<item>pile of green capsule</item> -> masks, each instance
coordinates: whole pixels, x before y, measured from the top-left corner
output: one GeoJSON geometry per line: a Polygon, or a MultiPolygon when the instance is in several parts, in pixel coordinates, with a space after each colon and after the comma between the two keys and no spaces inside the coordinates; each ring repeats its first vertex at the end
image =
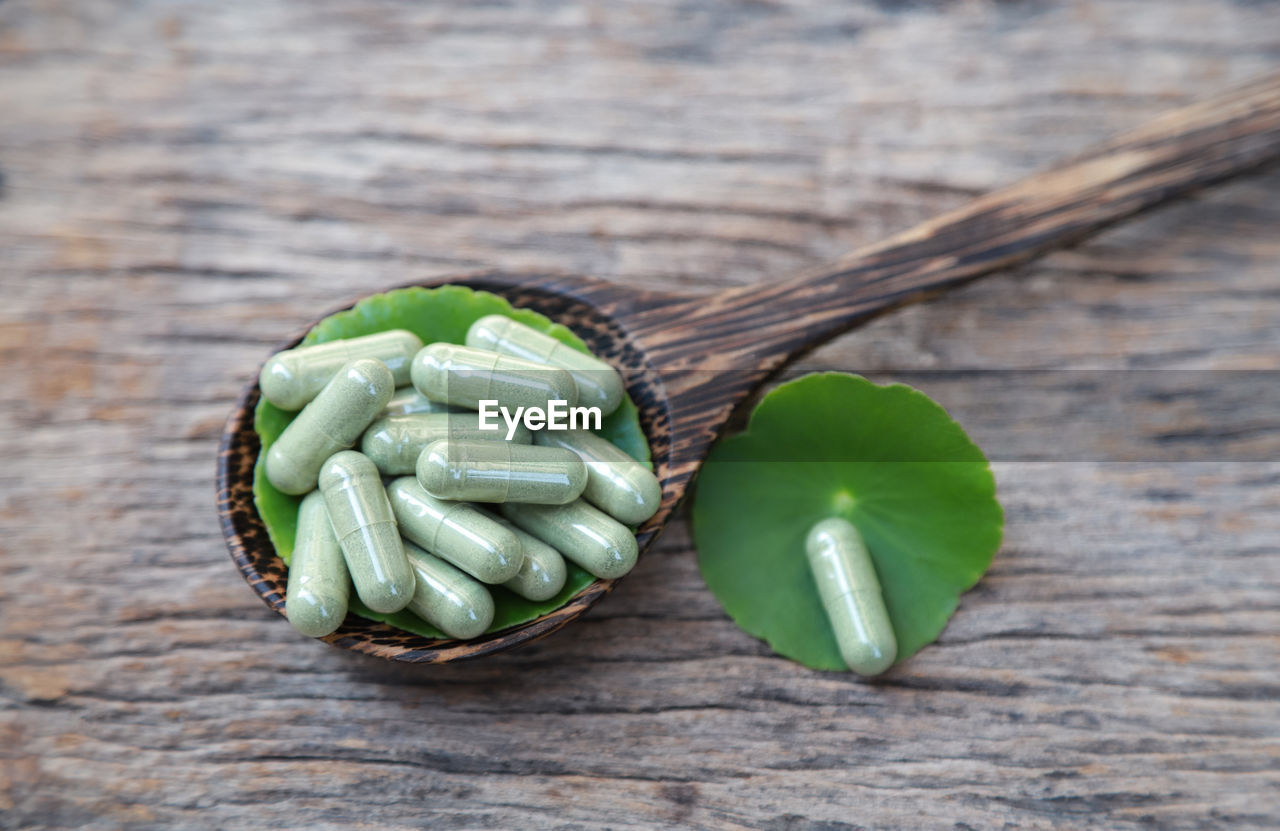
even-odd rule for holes
{"type": "Polygon", "coordinates": [[[631,529],[656,513],[662,496],[659,483],[646,466],[589,430],[551,430],[504,424],[497,431],[480,429],[479,401],[492,399],[505,408],[547,408],[552,400],[599,409],[602,417],[617,408],[624,397],[621,376],[608,364],[502,315],[489,315],[471,325],[464,344],[424,343],[410,331],[396,330],[284,351],[267,360],[258,379],[263,398],[282,409],[300,411],[267,451],[264,473],[273,486],[287,494],[302,495],[286,596],[286,616],[301,633],[318,638],[334,632],[346,617],[351,586],[368,609],[387,614],[407,609],[453,638],[470,639],[488,630],[496,610],[488,586],[497,584],[531,601],[556,597],[566,582],[566,558],[598,578],[618,578],[633,568],[639,552],[631,529]]]}

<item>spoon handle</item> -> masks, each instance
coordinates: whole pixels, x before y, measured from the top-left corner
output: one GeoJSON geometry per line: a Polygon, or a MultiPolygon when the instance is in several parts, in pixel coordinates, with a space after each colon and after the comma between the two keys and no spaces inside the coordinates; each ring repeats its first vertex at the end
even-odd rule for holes
{"type": "MultiPolygon", "coordinates": [[[[818,269],[787,280],[741,287],[681,307],[678,330],[663,332],[657,325],[642,334],[656,363],[688,364],[691,341],[695,341],[706,368],[772,370],[801,352],[873,316],[1077,242],[1114,223],[1207,186],[1280,159],[1280,73],[1270,74],[1216,98],[1165,114],[1060,165],[979,198],[958,209],[818,269]]],[[[671,308],[661,311],[670,327],[671,308]]]]}

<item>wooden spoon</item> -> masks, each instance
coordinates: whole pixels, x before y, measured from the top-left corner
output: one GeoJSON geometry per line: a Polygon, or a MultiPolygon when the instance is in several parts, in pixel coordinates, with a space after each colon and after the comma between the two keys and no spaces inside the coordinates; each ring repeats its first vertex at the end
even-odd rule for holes
{"type": "MultiPolygon", "coordinates": [[[[1059,166],[973,201],[966,206],[804,275],[696,296],[638,290],[596,279],[563,275],[494,272],[441,278],[421,285],[460,284],[501,294],[515,306],[530,308],[567,325],[624,374],[630,396],[636,402],[663,490],[661,509],[637,533],[642,554],[653,544],[684,498],[702,461],[738,403],[772,373],[803,352],[879,314],[1082,240],[1110,224],[1280,158],[1280,76],[1277,72],[1210,101],[1174,111],[1059,166]]],[[[253,469],[260,447],[253,423],[259,392],[255,379],[243,392],[224,429],[218,460],[218,509],[231,555],[245,577],[271,607],[283,613],[288,569],[276,555],[252,500],[253,469]]],[[[490,654],[547,635],[584,613],[612,589],[617,581],[597,580],[575,595],[565,606],[527,623],[467,641],[433,640],[351,615],[327,640],[334,645],[403,662],[444,662],[490,654]]]]}

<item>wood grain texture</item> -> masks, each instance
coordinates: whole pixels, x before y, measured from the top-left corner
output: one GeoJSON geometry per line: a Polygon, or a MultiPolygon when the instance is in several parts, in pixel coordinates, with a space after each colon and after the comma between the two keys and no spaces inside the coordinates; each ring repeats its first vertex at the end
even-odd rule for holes
{"type": "Polygon", "coordinates": [[[914,382],[941,399],[993,454],[1009,527],[1005,547],[939,641],[876,684],[796,667],[738,631],[704,590],[683,524],[676,524],[607,601],[557,635],[510,654],[449,667],[398,667],[301,640],[248,590],[227,559],[211,503],[216,436],[238,390],[273,344],[325,309],[386,286],[471,268],[567,270],[653,289],[710,289],[769,281],[890,236],[1163,111],[1280,64],[1280,26],[1272,3],[1172,2],[560,4],[31,3],[0,3],[0,358],[0,827],[621,828],[1273,828],[1280,819],[1280,466],[1272,443],[1239,449],[1188,429],[1185,455],[1119,452],[1103,428],[1080,453],[1045,462],[1033,452],[1092,419],[1066,395],[997,397],[957,369],[1275,371],[1280,360],[1280,175],[1269,173],[1129,224],[1075,250],[881,319],[802,359],[805,368],[836,368],[914,382]]]}

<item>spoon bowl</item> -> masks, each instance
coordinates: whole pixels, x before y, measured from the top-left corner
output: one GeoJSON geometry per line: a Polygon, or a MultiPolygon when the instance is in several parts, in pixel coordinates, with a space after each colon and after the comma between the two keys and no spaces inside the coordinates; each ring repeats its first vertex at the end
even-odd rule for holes
{"type": "MultiPolygon", "coordinates": [[[[457,285],[498,294],[514,307],[530,309],[571,328],[593,352],[619,370],[638,409],[641,427],[649,444],[655,472],[664,488],[660,509],[637,530],[637,542],[642,554],[655,540],[683,496],[686,483],[666,475],[671,468],[670,411],[661,378],[645,358],[645,353],[611,317],[585,300],[564,291],[539,287],[549,279],[546,275],[490,273],[451,276],[397,287],[457,285]]],[[[244,388],[225,426],[218,457],[219,515],[232,557],[244,577],[268,605],[283,614],[288,569],[276,553],[254,504],[253,472],[262,446],[253,423],[261,392],[256,381],[244,388]]],[[[562,606],[527,623],[470,640],[432,639],[350,613],[339,630],[323,639],[339,647],[400,661],[430,663],[451,661],[500,651],[552,633],[581,614],[610,591],[618,580],[595,579],[562,606]]],[[[273,352],[297,346],[316,320],[273,352]]],[[[593,280],[560,276],[553,278],[557,284],[576,283],[586,288],[593,280]]],[[[354,302],[330,313],[351,308],[354,302]]]]}
{"type": "MultiPolygon", "coordinates": [[[[595,354],[618,369],[637,408],[663,494],[659,510],[637,530],[641,557],[652,546],[683,500],[704,457],[737,406],[785,363],[825,341],[884,312],[1073,244],[1116,222],[1280,159],[1280,73],[1269,75],[1219,97],[1165,115],[1054,168],[977,199],[966,206],[819,269],[786,279],[696,296],[640,290],[597,279],[561,274],[490,272],[452,276],[409,285],[460,285],[501,295],[515,307],[532,309],[572,329],[595,354]]],[[[253,418],[261,394],[255,377],[240,396],[224,428],[217,461],[218,512],[231,556],[246,580],[269,606],[283,614],[288,570],[275,551],[253,501],[253,473],[261,449],[253,418]]],[[[555,610],[525,623],[465,641],[428,638],[352,615],[326,641],[336,646],[397,661],[439,663],[491,654],[549,635],[582,614],[612,590],[618,580],[596,579],[555,610]]],[[[304,331],[277,349],[298,345],[304,331]]]]}

